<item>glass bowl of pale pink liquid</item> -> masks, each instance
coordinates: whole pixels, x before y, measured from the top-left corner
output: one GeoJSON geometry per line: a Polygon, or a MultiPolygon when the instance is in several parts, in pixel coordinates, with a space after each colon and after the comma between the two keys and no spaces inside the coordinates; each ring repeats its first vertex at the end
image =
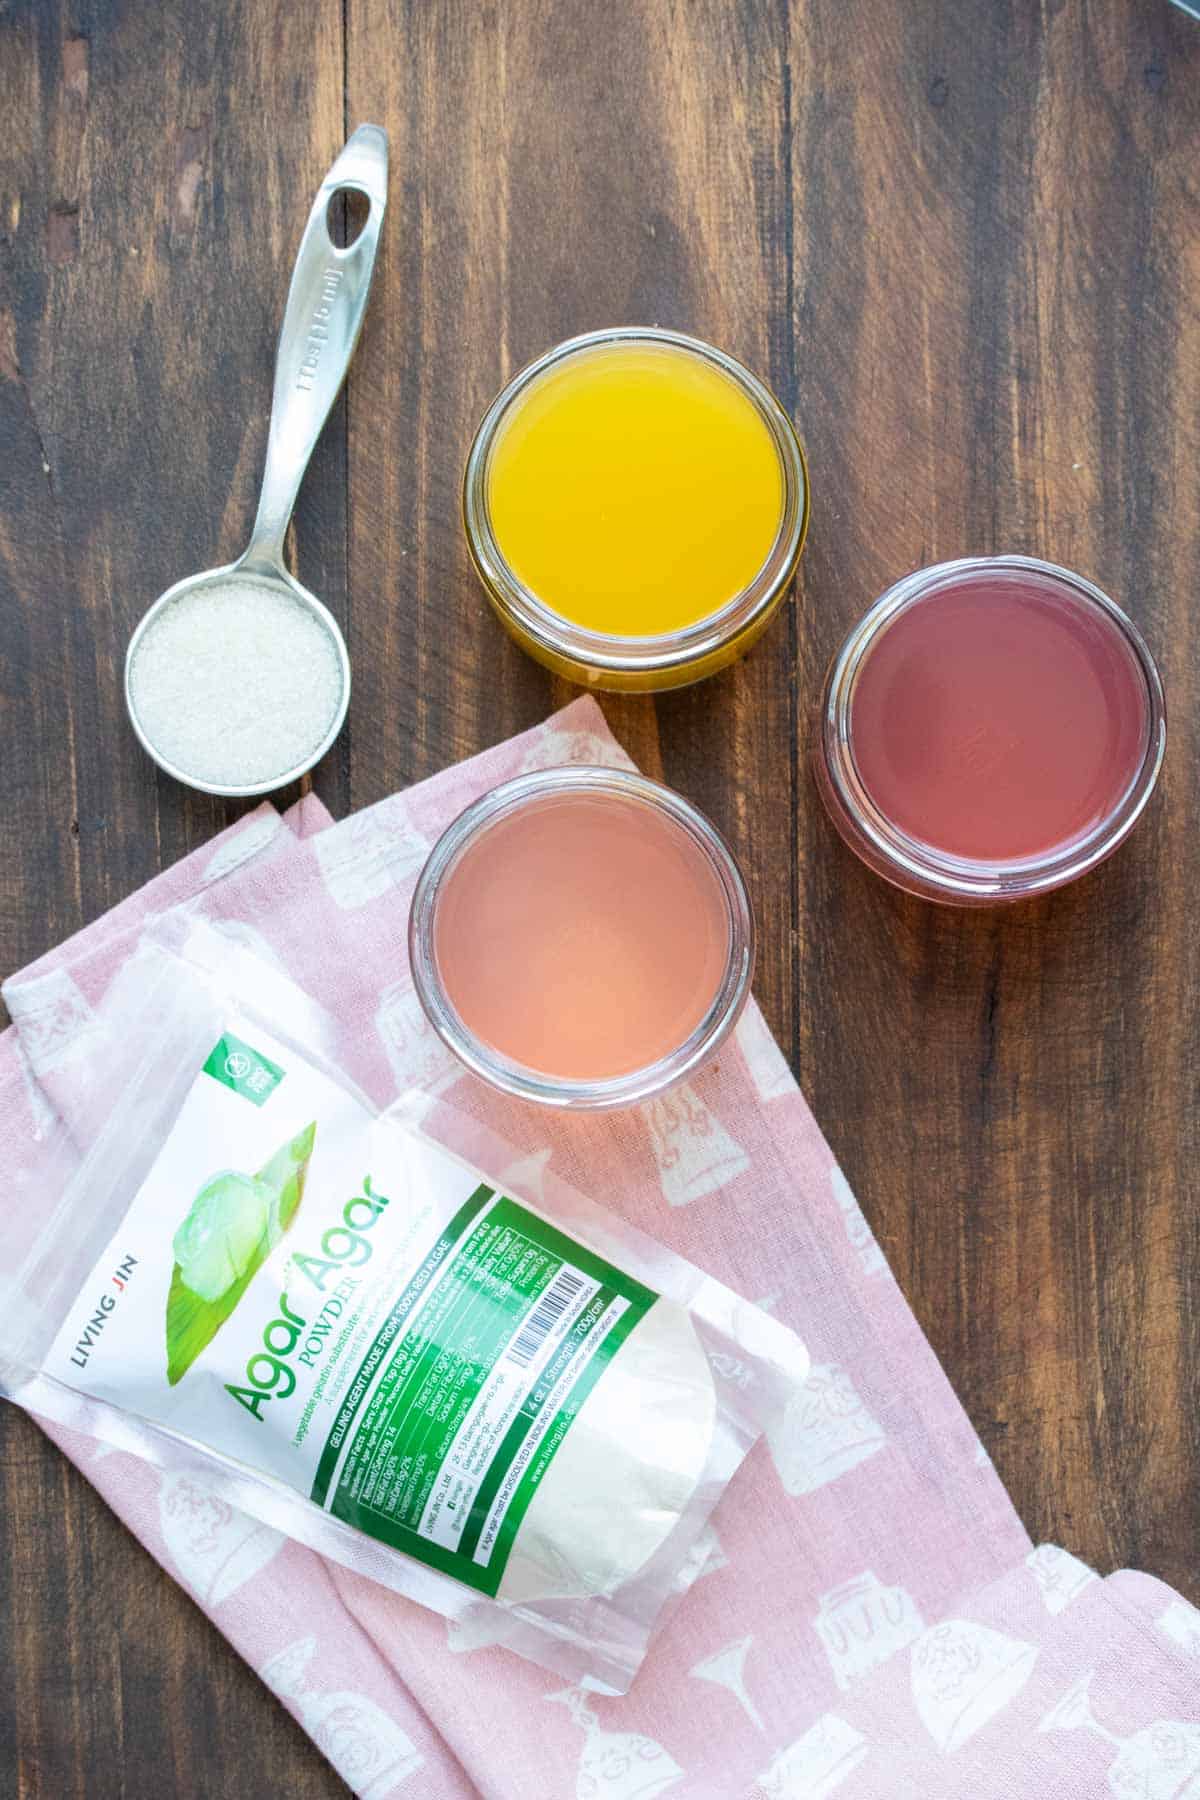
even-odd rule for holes
{"type": "Polygon", "coordinates": [[[1002,556],[954,561],[923,570],[898,582],[873,605],[845,640],[827,677],[814,760],[818,788],[841,835],[869,867],[908,892],[946,903],[976,905],[1018,900],[1062,885],[1087,872],[1116,849],[1140,818],[1158,777],[1165,749],[1165,707],[1161,679],[1150,651],[1136,626],[1106,594],[1079,575],[1031,557],[1002,556]]]}
{"type": "Polygon", "coordinates": [[[754,960],[754,924],[745,882],[730,850],[713,825],[680,795],[638,774],[609,768],[571,766],[530,773],[503,784],[469,806],[436,843],[414,891],[408,946],[416,992],[436,1033],[472,1072],[507,1094],[561,1109],[612,1109],[650,1100],[712,1060],[742,1011],[750,990],[754,960]]]}

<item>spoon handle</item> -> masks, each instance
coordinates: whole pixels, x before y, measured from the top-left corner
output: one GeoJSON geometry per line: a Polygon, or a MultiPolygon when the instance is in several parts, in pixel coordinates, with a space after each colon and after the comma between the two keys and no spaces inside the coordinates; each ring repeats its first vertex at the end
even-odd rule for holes
{"type": "Polygon", "coordinates": [[[294,267],[277,351],[273,401],[261,495],[250,544],[240,561],[241,566],[283,570],[283,540],[300,485],[317,440],[344,379],[364,317],[386,202],[388,142],[384,129],[367,123],[355,131],[327,174],[311,209],[294,267]],[[328,233],[327,212],[332,195],[347,188],[364,194],[369,202],[369,214],[358,236],[345,249],[335,246],[328,233]]]}

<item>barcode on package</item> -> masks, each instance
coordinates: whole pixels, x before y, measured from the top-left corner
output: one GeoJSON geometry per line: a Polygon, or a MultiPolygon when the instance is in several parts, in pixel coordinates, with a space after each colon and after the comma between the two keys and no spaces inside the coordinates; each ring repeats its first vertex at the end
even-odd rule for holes
{"type": "Polygon", "coordinates": [[[548,1335],[559,1323],[564,1313],[587,1287],[595,1285],[573,1270],[564,1266],[544,1292],[510,1346],[509,1359],[519,1367],[526,1368],[545,1342],[548,1335]]]}
{"type": "Polygon", "coordinates": [[[658,1296],[638,1280],[516,1201],[481,1183],[451,1219],[411,1280],[412,1300],[403,1292],[365,1354],[324,1447],[311,1494],[315,1502],[341,1519],[490,1595],[496,1594],[524,1515],[589,1394],[658,1296]]]}

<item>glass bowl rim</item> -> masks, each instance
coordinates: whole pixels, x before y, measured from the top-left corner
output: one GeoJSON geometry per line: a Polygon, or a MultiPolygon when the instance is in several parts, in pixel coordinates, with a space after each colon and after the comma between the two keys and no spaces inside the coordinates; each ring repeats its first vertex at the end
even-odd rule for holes
{"type": "Polygon", "coordinates": [[[867,610],[844,639],[829,668],[821,706],[819,751],[832,795],[873,866],[907,890],[954,902],[1024,898],[1061,886],[1089,871],[1122,843],[1140,817],[1156,784],[1165,752],[1166,710],[1161,678],[1150,648],[1132,620],[1104,591],[1083,576],[1049,561],[1017,553],[949,560],[914,571],[889,587],[867,610]],[[1119,633],[1144,682],[1146,703],[1146,741],[1139,766],[1111,811],[1086,834],[1035,856],[1007,861],[961,858],[928,845],[901,830],[873,800],[859,775],[854,757],[851,715],[855,680],[877,642],[896,617],[951,580],[997,571],[1034,573],[1069,590],[1073,598],[1092,604],[1119,633]]]}
{"type": "Polygon", "coordinates": [[[597,765],[567,765],[523,774],[492,788],[465,807],[436,841],[416,883],[409,919],[408,948],[414,988],[428,1022],[441,1041],[468,1070],[505,1094],[561,1110],[609,1110],[633,1106],[654,1098],[686,1079],[710,1060],[734,1028],[749,997],[755,958],[755,925],[744,877],[730,847],[709,819],[681,795],[637,772],[597,765]],[[441,982],[434,944],[437,904],[444,882],[470,845],[502,818],[559,793],[582,793],[642,803],[669,817],[705,855],[718,880],[728,912],[729,938],[725,973],[703,1018],[679,1047],[652,1063],[620,1075],[596,1080],[565,1079],[534,1070],[507,1057],[478,1038],[460,1018],[441,982]]]}
{"type": "Polygon", "coordinates": [[[691,667],[726,647],[771,613],[795,573],[809,528],[810,494],[807,461],[795,427],[772,390],[738,359],[704,340],[665,328],[624,326],[585,332],[555,345],[514,374],[491,402],[477,429],[467,459],[463,484],[463,516],[469,550],[480,578],[494,603],[516,629],[545,652],[599,673],[643,673],[691,667]],[[510,568],[493,530],[487,500],[487,480],[491,452],[504,417],[539,375],[571,356],[616,343],[667,344],[699,356],[735,381],[769,429],[779,460],[784,491],[779,526],[769,553],[750,583],[716,612],[677,631],[640,636],[603,633],[574,624],[533,593],[510,568]]]}

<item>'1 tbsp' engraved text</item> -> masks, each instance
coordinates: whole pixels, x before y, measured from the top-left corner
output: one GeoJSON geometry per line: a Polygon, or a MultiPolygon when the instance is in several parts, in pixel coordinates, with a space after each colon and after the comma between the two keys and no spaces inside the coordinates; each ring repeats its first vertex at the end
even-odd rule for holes
{"type": "Polygon", "coordinates": [[[321,279],[321,297],[314,309],[312,322],[305,341],[305,350],[296,381],[296,387],[304,392],[312,389],[318,364],[329,335],[326,322],[330,316],[334,299],[345,272],[335,269],[327,269],[321,279]]]}

